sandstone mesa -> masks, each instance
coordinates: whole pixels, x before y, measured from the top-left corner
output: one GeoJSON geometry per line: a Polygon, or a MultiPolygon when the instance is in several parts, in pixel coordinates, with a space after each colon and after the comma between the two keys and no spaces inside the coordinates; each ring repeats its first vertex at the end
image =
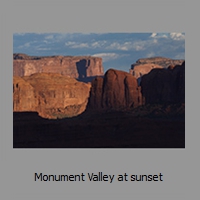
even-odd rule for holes
{"type": "Polygon", "coordinates": [[[158,68],[166,68],[170,66],[173,67],[177,65],[180,65],[185,61],[180,59],[179,60],[169,59],[171,58],[157,57],[151,57],[153,58],[148,58],[138,59],[135,63],[131,65],[131,69],[129,70],[130,74],[134,75],[137,79],[141,79],[142,76],[148,73],[153,69],[158,68]]]}
{"type": "Polygon", "coordinates": [[[63,75],[57,74],[37,73],[30,76],[22,77],[13,77],[13,111],[21,112],[24,111],[36,111],[41,117],[52,119],[68,117],[72,117],[82,113],[85,109],[88,101],[91,84],[87,83],[80,82],[72,78],[63,75]]]}
{"type": "Polygon", "coordinates": [[[22,77],[25,76],[29,76],[35,73],[58,73],[56,74],[66,75],[72,78],[75,78],[81,80],[96,76],[102,76],[103,74],[102,58],[97,57],[85,56],[51,56],[45,57],[29,56],[25,54],[14,54],[13,57],[13,76],[18,76],[22,77]]]}
{"type": "Polygon", "coordinates": [[[82,113],[87,109],[92,110],[129,110],[143,105],[164,103],[165,104],[185,103],[185,62],[182,60],[174,60],[160,57],[144,59],[140,59],[133,65],[129,73],[122,71],[113,69],[109,69],[103,77],[103,72],[102,59],[97,57],[75,56],[58,56],[42,57],[30,56],[23,54],[13,54],[13,111],[16,112],[30,111],[37,112],[41,117],[53,119],[77,116],[82,113]],[[78,81],[76,79],[84,81],[89,78],[93,81],[86,83],[78,81]],[[138,79],[140,80],[138,85],[138,79]]]}

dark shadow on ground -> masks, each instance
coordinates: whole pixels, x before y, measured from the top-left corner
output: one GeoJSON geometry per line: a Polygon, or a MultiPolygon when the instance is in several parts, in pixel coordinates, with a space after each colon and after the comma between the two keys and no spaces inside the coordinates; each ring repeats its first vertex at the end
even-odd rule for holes
{"type": "Polygon", "coordinates": [[[16,148],[185,148],[185,116],[165,117],[141,117],[135,116],[130,112],[119,112],[115,111],[103,112],[89,112],[89,111],[73,118],[54,120],[43,119],[36,114],[38,113],[25,112],[17,113],[13,113],[13,147],[16,148]]]}

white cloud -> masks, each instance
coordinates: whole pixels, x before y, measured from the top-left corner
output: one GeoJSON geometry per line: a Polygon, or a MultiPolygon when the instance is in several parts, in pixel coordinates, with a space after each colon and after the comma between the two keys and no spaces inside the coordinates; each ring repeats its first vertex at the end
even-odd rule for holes
{"type": "Polygon", "coordinates": [[[152,33],[150,37],[151,38],[168,38],[167,34],[165,33],[152,33]]]}
{"type": "Polygon", "coordinates": [[[124,46],[123,46],[118,50],[122,50],[127,51],[129,50],[128,47],[124,46]]]}
{"type": "Polygon", "coordinates": [[[150,39],[146,40],[142,40],[134,41],[135,42],[131,41],[122,43],[115,42],[106,47],[106,49],[111,50],[120,50],[127,51],[131,50],[140,51],[146,50],[148,48],[153,45],[157,45],[158,43],[158,39],[150,39]]]}
{"type": "Polygon", "coordinates": [[[91,56],[97,57],[101,57],[105,63],[106,62],[112,60],[114,60],[122,57],[129,56],[129,54],[124,54],[110,53],[96,53],[98,54],[94,54],[91,56]]]}
{"type": "Polygon", "coordinates": [[[54,39],[54,36],[52,35],[48,35],[44,37],[46,38],[44,39],[49,40],[54,39]]]}
{"type": "Polygon", "coordinates": [[[30,42],[26,43],[25,42],[24,47],[30,47],[30,43],[28,43],[30,42]]]}
{"type": "Polygon", "coordinates": [[[87,43],[80,43],[74,42],[68,41],[70,42],[66,42],[65,45],[66,46],[68,46],[72,48],[89,48],[89,44],[87,43]]]}
{"type": "Polygon", "coordinates": [[[90,45],[95,48],[101,47],[100,43],[98,42],[94,42],[90,45]]]}
{"type": "Polygon", "coordinates": [[[136,46],[134,47],[136,51],[140,51],[145,49],[144,46],[140,45],[142,46],[138,45],[134,45],[136,46]]]}
{"type": "Polygon", "coordinates": [[[154,38],[155,37],[157,36],[157,33],[152,33],[150,37],[154,38]]]}
{"type": "Polygon", "coordinates": [[[71,34],[67,33],[58,33],[60,34],[55,34],[55,39],[58,41],[62,40],[69,36],[71,34]]]}
{"type": "Polygon", "coordinates": [[[96,53],[98,54],[94,54],[91,56],[97,57],[101,57],[102,58],[104,62],[111,60],[117,59],[120,55],[115,53],[96,53]]]}
{"type": "Polygon", "coordinates": [[[81,43],[79,44],[75,44],[70,47],[74,48],[88,48],[90,46],[86,43],[81,43]]]}
{"type": "Polygon", "coordinates": [[[43,50],[41,51],[51,50],[51,48],[46,48],[38,47],[40,48],[36,48],[36,50],[43,50]]]}
{"type": "Polygon", "coordinates": [[[162,38],[168,38],[168,36],[164,34],[163,36],[162,34],[162,38]]]}
{"type": "Polygon", "coordinates": [[[73,42],[69,41],[65,43],[65,46],[71,46],[76,44],[76,42],[73,42]]]}
{"type": "Polygon", "coordinates": [[[103,40],[99,41],[95,41],[94,39],[94,42],[90,44],[90,47],[93,48],[100,48],[104,46],[106,46],[104,45],[108,42],[104,40],[102,41],[103,40]]]}
{"type": "Polygon", "coordinates": [[[23,45],[21,45],[17,48],[26,48],[30,47],[30,42],[28,42],[23,45]]]}
{"type": "Polygon", "coordinates": [[[154,57],[155,55],[155,53],[153,52],[151,52],[146,55],[147,58],[154,57]]]}
{"type": "Polygon", "coordinates": [[[170,33],[170,37],[174,40],[184,40],[185,39],[185,35],[182,33],[170,33]]]}
{"type": "Polygon", "coordinates": [[[126,42],[122,43],[114,42],[115,43],[111,43],[108,47],[107,45],[106,49],[113,50],[120,50],[127,51],[131,49],[133,49],[133,42],[126,42]]]}
{"type": "Polygon", "coordinates": [[[42,42],[46,44],[49,44],[53,42],[49,40],[48,40],[43,40],[42,42]]]}
{"type": "Polygon", "coordinates": [[[136,41],[135,43],[134,41],[133,48],[137,51],[145,50],[147,46],[148,42],[149,41],[136,41]]]}
{"type": "Polygon", "coordinates": [[[120,48],[120,44],[117,42],[113,42],[115,43],[111,43],[108,47],[107,45],[106,49],[113,49],[111,50],[115,49],[119,49],[120,48]]]}

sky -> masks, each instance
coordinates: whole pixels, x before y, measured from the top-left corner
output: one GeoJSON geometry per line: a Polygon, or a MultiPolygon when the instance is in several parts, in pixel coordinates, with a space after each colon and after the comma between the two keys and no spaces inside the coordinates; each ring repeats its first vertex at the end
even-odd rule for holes
{"type": "Polygon", "coordinates": [[[171,33],[17,33],[13,34],[13,53],[22,53],[33,56],[51,56],[55,55],[72,56],[88,56],[88,55],[92,56],[101,57],[103,61],[104,72],[111,68],[122,70],[128,72],[131,67],[131,64],[135,63],[138,59],[143,58],[148,58],[152,57],[159,56],[175,59],[185,59],[185,33],[175,33],[169,32],[171,33]]]}

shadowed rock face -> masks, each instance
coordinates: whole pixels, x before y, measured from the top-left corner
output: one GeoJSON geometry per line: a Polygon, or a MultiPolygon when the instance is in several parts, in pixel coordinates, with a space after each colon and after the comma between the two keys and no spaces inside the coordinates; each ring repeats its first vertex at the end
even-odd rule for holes
{"type": "Polygon", "coordinates": [[[136,78],[131,75],[128,73],[122,71],[111,69],[106,72],[106,73],[103,80],[103,78],[97,78],[92,81],[92,88],[91,90],[89,103],[88,107],[94,109],[119,109],[132,108],[136,107],[142,103],[141,101],[141,97],[140,88],[138,87],[136,78]]]}
{"type": "Polygon", "coordinates": [[[23,54],[14,54],[13,57],[13,75],[22,77],[25,76],[29,76],[35,73],[55,73],[63,75],[67,75],[70,77],[74,78],[85,81],[84,80],[90,77],[98,76],[102,76],[103,74],[102,58],[86,56],[60,56],[42,57],[30,56],[23,54]]]}
{"type": "Polygon", "coordinates": [[[151,72],[143,76],[141,81],[142,95],[143,96],[145,100],[145,104],[160,103],[184,103],[185,101],[185,62],[183,62],[182,65],[178,65],[174,67],[175,68],[170,67],[167,69],[155,69],[151,70],[151,72]]]}
{"type": "Polygon", "coordinates": [[[90,99],[89,97],[88,107],[98,109],[96,110],[102,109],[102,102],[103,86],[103,80],[105,80],[101,77],[97,77],[93,80],[92,80],[91,84],[90,99]]]}
{"type": "Polygon", "coordinates": [[[13,111],[35,111],[37,106],[36,105],[38,104],[38,100],[35,96],[35,90],[33,86],[28,82],[22,78],[20,77],[13,77],[13,111]]]}
{"type": "Polygon", "coordinates": [[[72,117],[77,115],[81,113],[85,110],[89,97],[89,93],[91,85],[81,82],[76,81],[75,79],[64,76],[57,74],[51,74],[41,73],[37,74],[34,74],[30,76],[22,77],[13,77],[13,111],[34,111],[38,112],[41,117],[53,119],[67,117],[72,117]]]}
{"type": "Polygon", "coordinates": [[[167,58],[161,57],[154,57],[152,58],[146,58],[137,60],[136,63],[135,63],[131,65],[130,74],[134,75],[139,81],[140,83],[140,78],[144,75],[148,73],[153,69],[158,68],[167,68],[169,65],[172,69],[175,65],[180,65],[182,64],[184,60],[175,60],[167,58]]]}
{"type": "MultiPolygon", "coordinates": [[[[32,57],[22,54],[14,54],[14,61],[21,62],[36,62],[42,61],[44,69],[46,70],[45,66],[50,69],[57,69],[52,73],[35,73],[29,76],[18,76],[13,78],[13,111],[18,112],[29,111],[38,112],[41,117],[53,119],[77,116],[85,111],[86,107],[93,110],[121,110],[125,111],[146,104],[168,104],[185,103],[185,62],[180,65],[173,66],[171,65],[167,68],[157,68],[153,69],[147,74],[143,76],[140,86],[138,85],[136,77],[127,72],[112,69],[108,70],[103,77],[97,77],[93,79],[91,83],[86,84],[78,81],[65,75],[60,75],[64,72],[62,67],[58,68],[53,65],[57,62],[61,62],[61,66],[66,61],[64,57],[60,56],[50,57],[32,57]],[[56,74],[55,71],[59,69],[61,70],[61,74],[56,74]],[[53,64],[51,65],[51,60],[53,64]]],[[[88,78],[93,78],[90,66],[93,61],[83,58],[75,63],[79,80],[80,79],[88,78]]],[[[28,74],[33,72],[30,64],[26,71],[28,74]]],[[[35,71],[43,68],[38,65],[35,71]]],[[[24,69],[22,66],[20,73],[24,73],[24,69]]]]}

